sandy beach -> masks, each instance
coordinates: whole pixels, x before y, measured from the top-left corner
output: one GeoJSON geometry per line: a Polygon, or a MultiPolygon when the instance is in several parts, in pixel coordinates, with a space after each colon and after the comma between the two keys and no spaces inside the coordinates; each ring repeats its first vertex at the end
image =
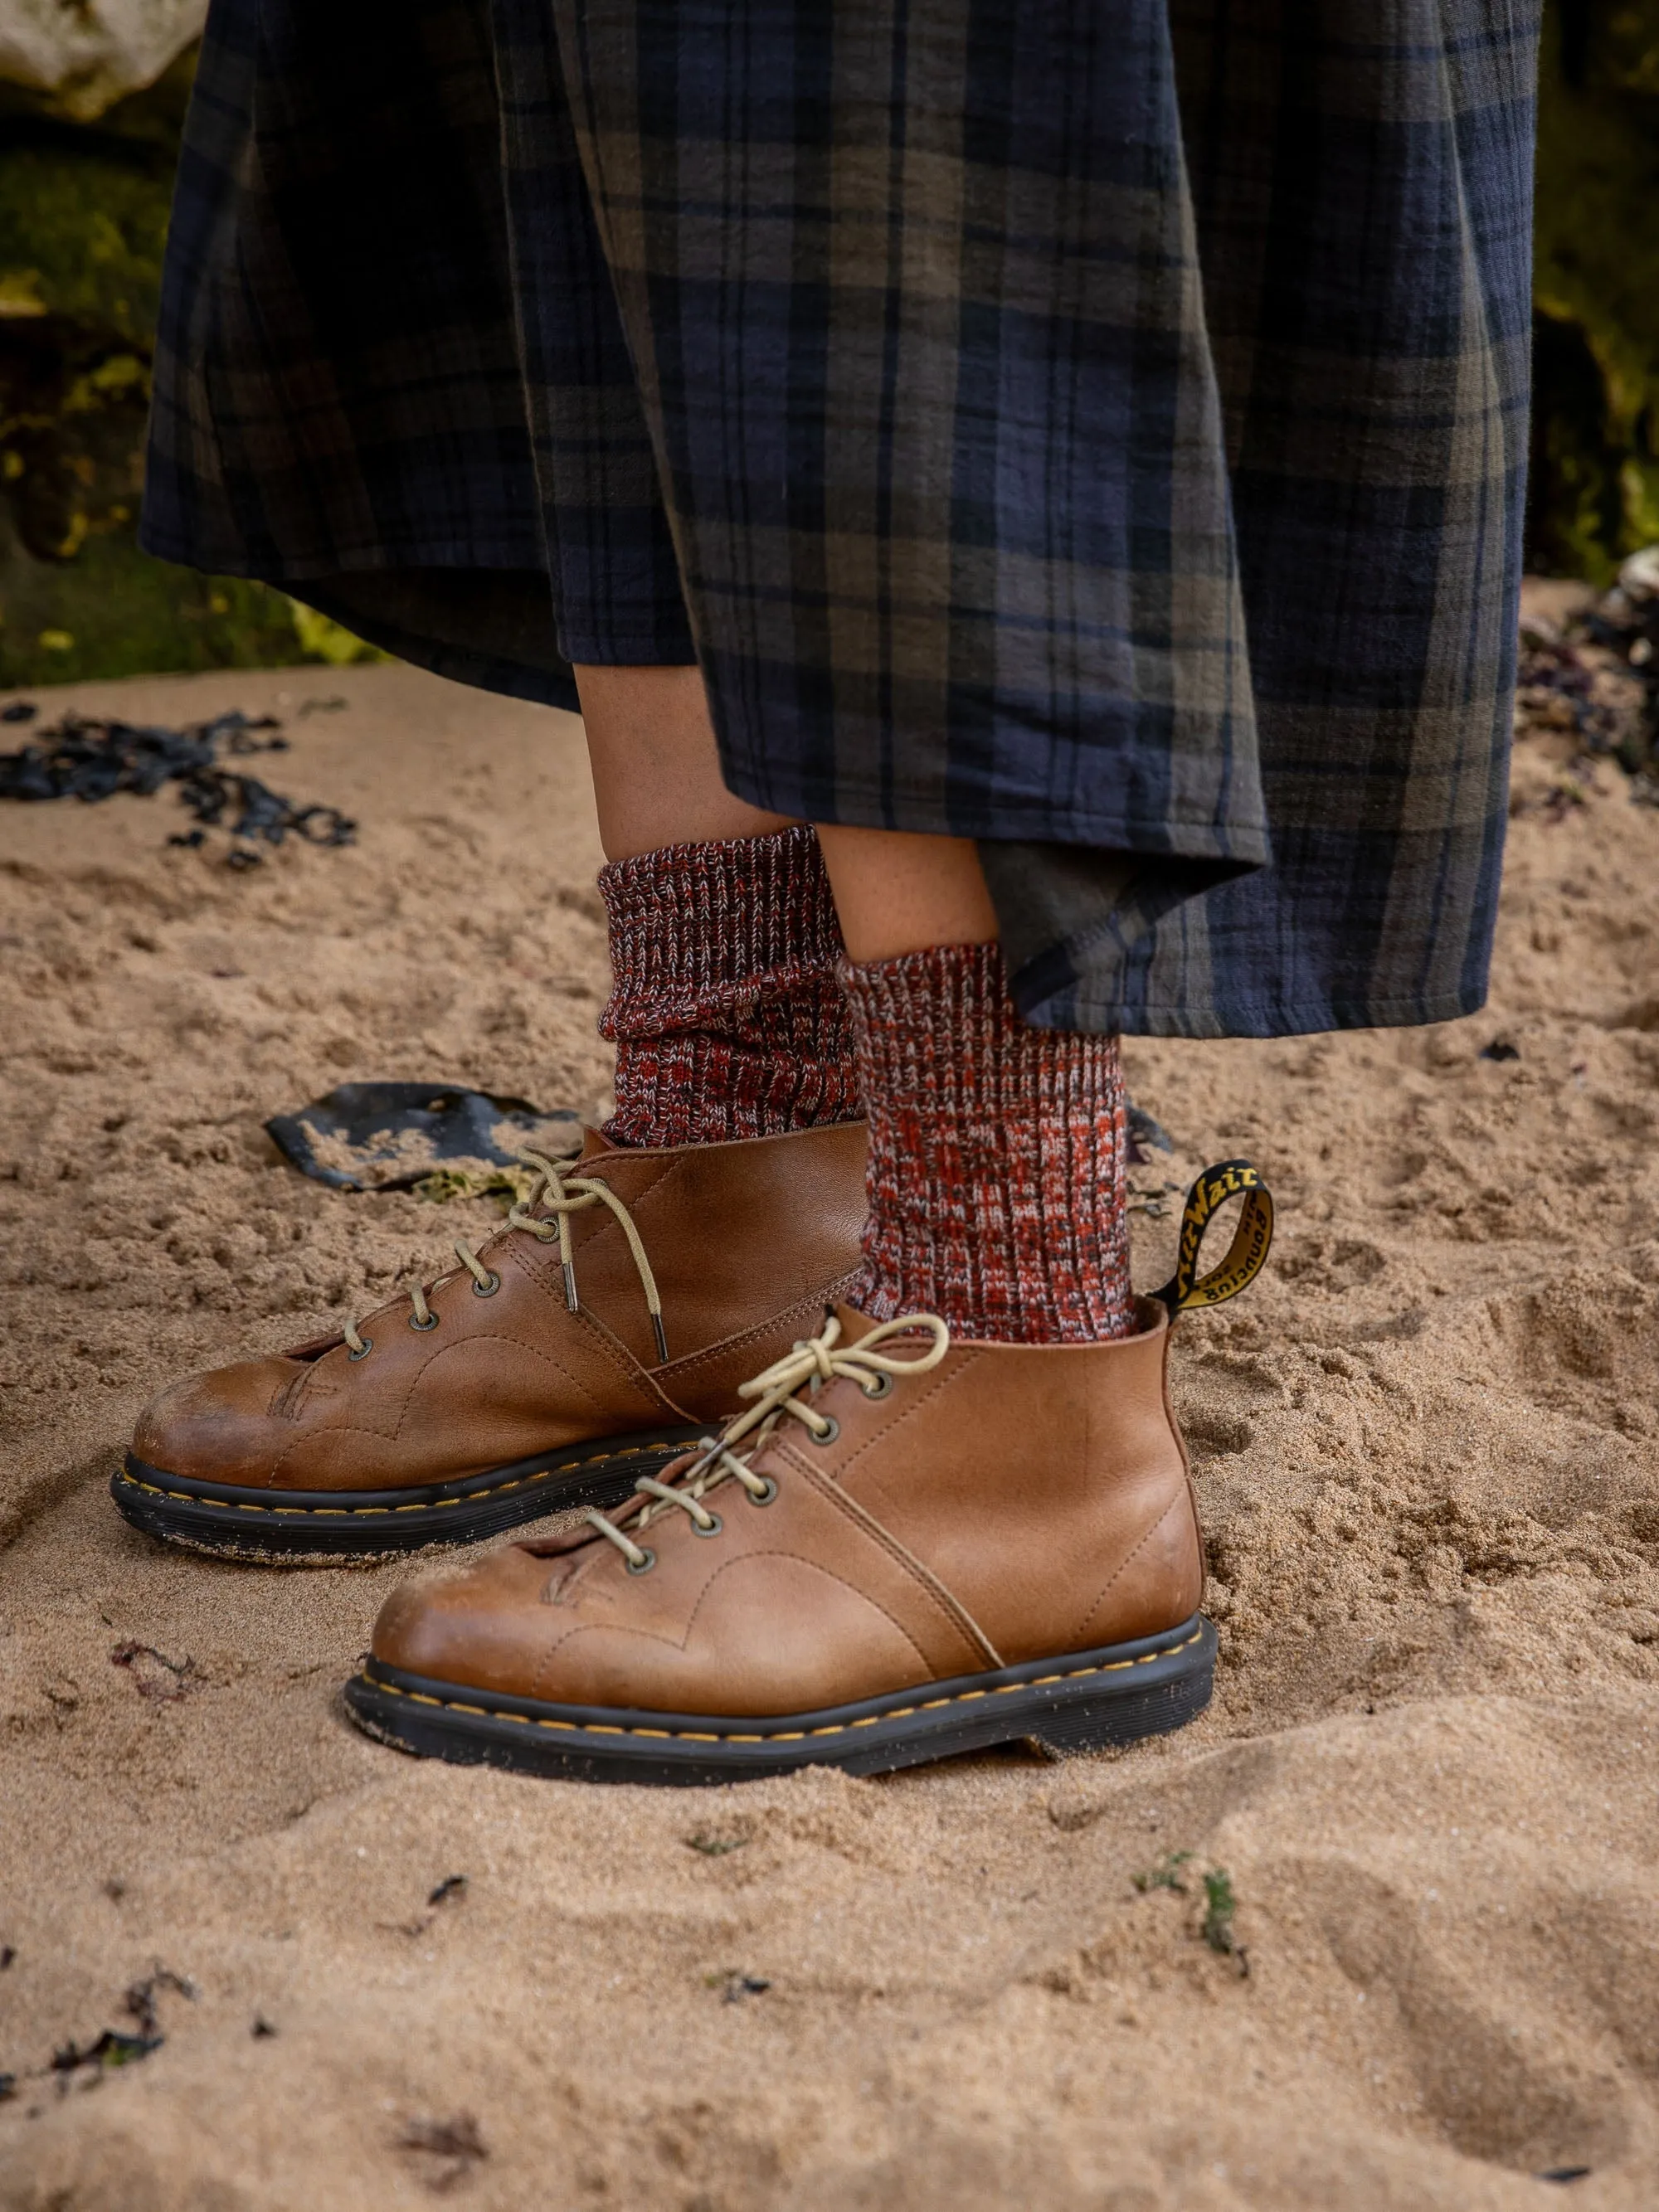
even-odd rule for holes
{"type": "Polygon", "coordinates": [[[165,1379],[340,1323],[495,1224],[490,1201],[331,1191],[286,1164],[261,1126],[348,1079],[456,1081],[595,1115],[610,1079],[593,1022],[607,984],[592,804],[576,720],[390,666],[147,679],[37,695],[42,704],[179,723],[234,708],[283,717],[290,750],[249,764],[280,789],[357,817],[358,842],[228,868],[222,834],[192,849],[175,795],[0,807],[0,2209],[11,2212],[373,2212],[434,2201],[530,2212],[1188,2212],[1651,2208],[1659,2175],[1659,814],[1613,766],[1569,777],[1567,736],[1522,744],[1492,1005],[1456,1025],[1268,1042],[1128,1042],[1131,1090],[1175,1140],[1134,1170],[1138,1280],[1164,1278],[1186,1180],[1206,1161],[1247,1154],[1273,1185],[1280,1237],[1267,1276],[1234,1306],[1181,1323],[1176,1374],[1206,1517],[1223,1663],[1212,1711],[1175,1739],[1056,1765],[1018,1751],[868,1782],[820,1773],[717,1792],[586,1789],[410,1761],[356,1733],[338,1695],[399,1567],[278,1571],[166,1553],[124,1525],[105,1490],[138,1407],[165,1379]],[[107,2031],[159,2045],[123,2064],[74,2059],[107,2031]]]}

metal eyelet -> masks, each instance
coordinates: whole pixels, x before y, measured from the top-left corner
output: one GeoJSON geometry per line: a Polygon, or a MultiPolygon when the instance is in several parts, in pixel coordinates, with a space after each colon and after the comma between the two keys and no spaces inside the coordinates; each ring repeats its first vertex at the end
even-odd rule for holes
{"type": "Polygon", "coordinates": [[[349,1360],[355,1363],[367,1357],[374,1348],[374,1340],[364,1338],[360,1350],[348,1350],[349,1360]]]}
{"type": "Polygon", "coordinates": [[[760,1507],[769,1505],[778,1496],[778,1485],[772,1478],[760,1478],[764,1486],[763,1494],[745,1490],[745,1494],[751,1504],[760,1507]]]}
{"type": "Polygon", "coordinates": [[[863,1386],[863,1393],[866,1398],[873,1401],[882,1399],[890,1395],[894,1386],[894,1379],[891,1375],[884,1373],[877,1376],[868,1383],[863,1386]]]}
{"type": "Polygon", "coordinates": [[[424,1323],[411,1315],[407,1326],[418,1332],[424,1333],[436,1328],[439,1324],[439,1316],[434,1313],[431,1313],[424,1323]]]}
{"type": "Polygon", "coordinates": [[[722,1518],[717,1515],[710,1515],[706,1524],[697,1522],[694,1520],[691,1524],[694,1534],[699,1537],[708,1538],[719,1534],[723,1528],[722,1518]]]}
{"type": "Polygon", "coordinates": [[[501,1286],[501,1279],[499,1273],[489,1270],[488,1282],[480,1282],[475,1279],[473,1285],[473,1294],[480,1297],[492,1297],[501,1286]]]}
{"type": "Polygon", "coordinates": [[[825,1427],[821,1431],[811,1432],[811,1441],[819,1446],[827,1446],[836,1441],[840,1433],[840,1424],[835,1416],[824,1416],[825,1427]]]}
{"type": "Polygon", "coordinates": [[[631,1560],[625,1560],[625,1571],[631,1575],[641,1575],[650,1571],[656,1563],[657,1553],[648,1547],[642,1547],[642,1556],[637,1564],[631,1560]]]}

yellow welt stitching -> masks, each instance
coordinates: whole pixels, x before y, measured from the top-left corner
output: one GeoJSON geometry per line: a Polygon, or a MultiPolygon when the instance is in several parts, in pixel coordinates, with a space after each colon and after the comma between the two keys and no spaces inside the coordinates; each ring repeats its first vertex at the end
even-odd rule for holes
{"type": "Polygon", "coordinates": [[[599,1454],[574,1461],[453,1499],[386,1507],[301,1507],[210,1498],[172,1491],[133,1477],[124,1468],[116,1470],[117,1480],[137,1490],[188,1504],[227,1507],[249,1513],[273,1515],[319,1515],[342,1517],[365,1517],[389,1513],[434,1513],[457,1505],[469,1505],[532,1483],[550,1481],[565,1473],[598,1467],[617,1458],[637,1459],[651,1453],[671,1458],[682,1455],[684,1445],[642,1445],[627,1452],[599,1454]]]}
{"type": "MultiPolygon", "coordinates": [[[[1201,1640],[1202,1626],[1176,1645],[1161,1647],[1133,1661],[1105,1662],[1023,1683],[1000,1686],[996,1691],[975,1690],[860,1718],[850,1723],[830,1724],[806,1730],[771,1733],[686,1731],[538,1718],[535,1726],[570,1732],[616,1735],[690,1742],[789,1742],[847,1733],[853,1729],[1012,1691],[1089,1678],[1106,1672],[1122,1671],[1179,1653],[1201,1640]]],[[[374,1686],[387,1693],[481,1717],[525,1722],[526,1717],[408,1691],[386,1682],[374,1686]]]]}

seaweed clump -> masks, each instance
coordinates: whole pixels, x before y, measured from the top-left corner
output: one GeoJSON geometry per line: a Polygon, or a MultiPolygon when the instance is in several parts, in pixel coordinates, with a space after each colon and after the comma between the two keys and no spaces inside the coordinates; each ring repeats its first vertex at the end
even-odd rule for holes
{"type": "Polygon", "coordinates": [[[1632,797],[1639,802],[1659,805],[1659,544],[1640,550],[1624,562],[1613,587],[1598,596],[1585,590],[1548,611],[1535,605],[1522,611],[1516,714],[1516,735],[1567,736],[1577,763],[1588,773],[1601,760],[1613,761],[1632,778],[1632,797]]]}
{"type": "Polygon", "coordinates": [[[201,846],[210,828],[225,828],[236,841],[228,857],[233,866],[257,865],[258,844],[281,845],[290,834],[313,844],[338,847],[354,842],[357,824],[338,809],[321,804],[298,805],[240,767],[226,766],[221,754],[237,757],[288,749],[275,718],[252,719],[235,710],[204,723],[177,729],[69,714],[16,751],[0,755],[0,798],[34,803],[70,797],[92,804],[124,792],[149,797],[172,781],[200,827],[168,838],[171,844],[201,846]]]}

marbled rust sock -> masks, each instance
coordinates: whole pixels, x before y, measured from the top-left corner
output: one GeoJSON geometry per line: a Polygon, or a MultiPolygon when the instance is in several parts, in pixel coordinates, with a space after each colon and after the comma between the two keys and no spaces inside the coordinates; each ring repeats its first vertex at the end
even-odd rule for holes
{"type": "Polygon", "coordinates": [[[604,1132],[615,1143],[630,1146],[671,1146],[769,1136],[861,1115],[847,1007],[836,976],[842,941],[815,831],[800,826],[754,838],[676,845],[605,866],[598,878],[608,919],[613,989],[599,1019],[600,1033],[617,1046],[616,1111],[604,1132]]]}
{"type": "Polygon", "coordinates": [[[939,1315],[959,1338],[1025,1344],[1091,1342],[1134,1332],[1126,1211],[1125,1096],[1115,1038],[1039,1030],[1024,1024],[1011,999],[1000,946],[939,946],[880,963],[842,964],[871,1135],[863,1270],[850,1302],[878,1320],[918,1310],[939,1315]]]}

